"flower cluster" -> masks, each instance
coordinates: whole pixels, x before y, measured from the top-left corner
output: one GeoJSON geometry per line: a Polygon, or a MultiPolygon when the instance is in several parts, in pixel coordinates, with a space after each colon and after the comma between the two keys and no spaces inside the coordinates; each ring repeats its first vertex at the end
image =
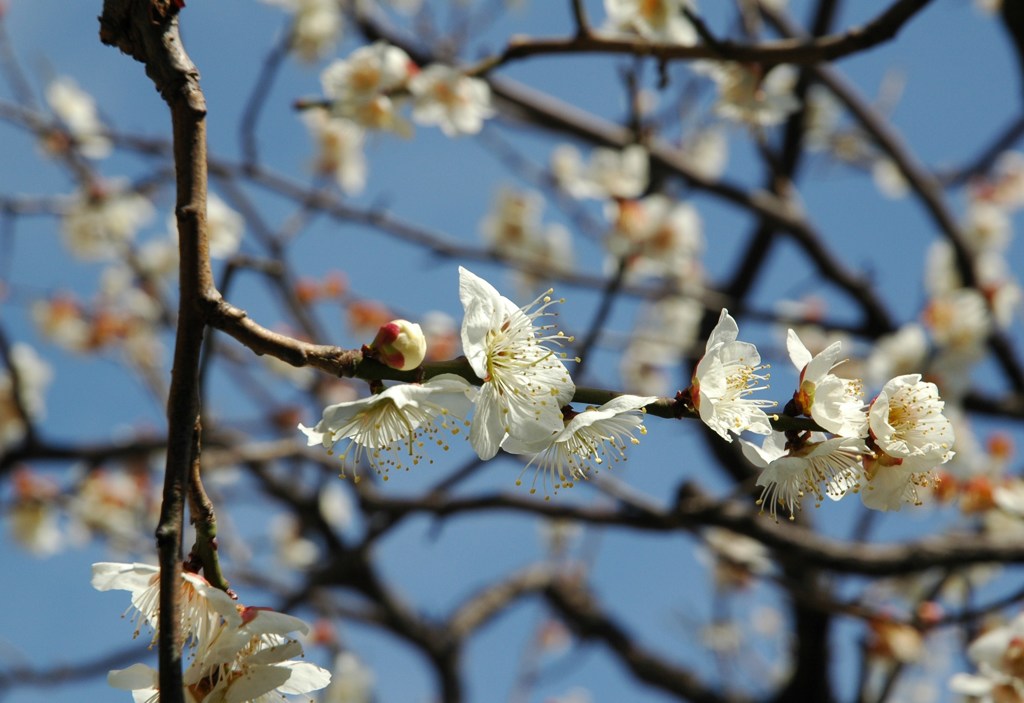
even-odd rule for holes
{"type": "Polygon", "coordinates": [[[952,690],[974,700],[995,702],[1024,700],[1024,628],[1024,615],[1018,615],[1015,619],[1004,625],[987,631],[971,643],[967,650],[967,657],[979,668],[976,674],[959,673],[952,677],[949,684],[952,690]]]}
{"type": "Polygon", "coordinates": [[[570,407],[576,388],[563,362],[562,345],[573,341],[544,320],[554,314],[548,310],[555,302],[546,294],[521,308],[499,293],[490,283],[461,267],[459,295],[465,312],[461,330],[462,349],[479,388],[460,376],[442,373],[421,383],[390,386],[365,399],[343,402],[326,408],[319,423],[311,428],[299,425],[310,445],[322,445],[331,452],[339,441],[354,449],[352,460],[357,463],[365,456],[379,474],[420,463],[428,443],[449,448],[441,430],[455,436],[468,424],[470,442],[480,459],[491,459],[500,451],[533,456],[527,466],[536,466],[538,478],[543,473],[543,485],[556,491],[587,477],[597,465],[621,460],[628,444],[637,442],[633,433],[643,433],[643,407],[655,401],[656,397],[618,396],[601,406],[578,412],[570,407]]]}
{"type": "MultiPolygon", "coordinates": [[[[282,700],[281,695],[306,693],[324,688],[330,681],[330,673],[315,664],[294,660],[303,654],[301,643],[289,636],[292,632],[309,633],[309,627],[297,618],[264,608],[242,606],[198,575],[182,573],[180,623],[185,645],[190,650],[190,662],[183,676],[185,700],[194,703],[209,701],[227,701],[282,700]]],[[[124,590],[131,593],[137,635],[143,626],[153,629],[155,641],[159,612],[159,568],[144,564],[98,563],[93,565],[92,585],[99,591],[124,590]]],[[[142,663],[124,669],[111,671],[107,679],[113,687],[132,691],[135,701],[156,702],[160,696],[157,671],[142,663]]]]}
{"type": "MultiPolygon", "coordinates": [[[[459,295],[465,312],[460,335],[469,377],[444,372],[423,382],[384,387],[378,381],[371,397],[329,405],[314,428],[298,425],[311,445],[321,445],[331,453],[339,442],[347,447],[340,457],[358,463],[364,458],[380,474],[421,463],[430,443],[449,449],[447,435],[457,435],[469,426],[468,440],[481,460],[492,459],[500,451],[531,456],[525,468],[536,467],[531,493],[540,481],[546,494],[573,486],[607,461],[623,460],[626,448],[644,433],[643,410],[659,399],[656,395],[619,395],[600,406],[578,411],[570,405],[577,391],[559,349],[573,340],[544,319],[552,316],[550,290],[522,308],[470,271],[460,267],[459,295]]],[[[798,375],[797,387],[783,411],[796,429],[778,431],[779,416],[766,414],[775,402],[758,396],[768,387],[769,374],[756,345],[740,340],[737,321],[723,308],[694,371],[689,389],[676,395],[714,432],[730,443],[739,436],[743,454],[761,471],[757,483],[762,489],[760,503],[776,518],[779,505],[793,517],[807,494],[835,499],[858,491],[867,508],[898,511],[904,502],[920,503],[918,488],[933,484],[932,469],[951,460],[954,431],[936,387],[918,374],[902,374],[888,380],[870,403],[865,403],[863,381],[835,373],[842,362],[840,340],[813,354],[793,329],[788,330],[787,350],[798,375]],[[766,436],[759,446],[741,437],[748,432],[766,436]]],[[[413,371],[427,356],[425,336],[418,325],[397,319],[382,325],[372,345],[363,347],[364,354],[398,370],[413,371]]],[[[686,317],[691,328],[698,324],[699,311],[686,317]]]]}
{"type": "Polygon", "coordinates": [[[480,224],[480,231],[489,247],[494,251],[509,260],[522,264],[515,273],[518,289],[526,291],[537,290],[540,279],[536,271],[553,270],[566,271],[572,269],[573,259],[571,235],[565,227],[556,224],[542,225],[543,196],[537,191],[521,191],[506,187],[498,192],[493,209],[480,224]]]}
{"type": "Polygon", "coordinates": [[[484,119],[494,114],[490,104],[490,89],[486,82],[443,64],[433,64],[419,68],[403,50],[384,41],[356,49],[348,58],[334,61],[325,68],[321,75],[321,83],[335,116],[351,121],[365,128],[410,133],[408,123],[398,114],[398,106],[404,98],[412,96],[412,119],[419,124],[436,125],[448,136],[479,133],[484,119]]]}
{"type": "Polygon", "coordinates": [[[738,326],[725,309],[708,340],[706,351],[696,368],[690,393],[693,405],[707,425],[727,441],[744,432],[767,435],[760,447],[741,438],[743,453],[761,472],[756,483],[763,488],[760,503],[776,516],[779,505],[793,517],[805,495],[813,494],[818,502],[826,495],[837,500],[850,492],[859,492],[866,507],[881,510],[899,510],[903,502],[920,503],[917,488],[932,484],[932,469],[952,458],[953,429],[935,384],[923,381],[919,374],[900,375],[888,381],[870,404],[863,402],[863,382],[832,373],[840,363],[841,342],[833,343],[813,356],[793,329],[788,331],[787,346],[791,360],[799,373],[798,386],[784,412],[787,416],[810,418],[821,431],[775,431],[763,409],[772,403],[751,397],[768,379],[755,346],[738,340],[738,326]]]}
{"type": "MultiPolygon", "coordinates": [[[[412,126],[401,110],[402,104],[411,103],[411,120],[422,125],[435,125],[449,137],[480,132],[484,120],[493,115],[489,85],[485,81],[468,75],[453,67],[438,63],[419,68],[405,51],[384,41],[355,49],[347,58],[334,60],[322,71],[320,78],[327,105],[304,104],[304,119],[318,151],[312,166],[318,174],[333,176],[342,190],[350,194],[360,193],[366,184],[366,159],[363,151],[367,131],[390,131],[406,137],[412,135],[412,126]]],[[[321,0],[302,0],[301,6],[314,8],[321,0]]],[[[295,4],[299,0],[267,0],[295,4]]],[[[297,14],[295,32],[302,24],[297,14]]],[[[333,12],[337,12],[337,3],[332,2],[333,12]]]]}

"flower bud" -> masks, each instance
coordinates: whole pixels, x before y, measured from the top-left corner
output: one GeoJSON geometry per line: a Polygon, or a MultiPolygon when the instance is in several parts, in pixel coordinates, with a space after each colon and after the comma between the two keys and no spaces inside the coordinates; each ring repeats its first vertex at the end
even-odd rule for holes
{"type": "Polygon", "coordinates": [[[381,362],[390,367],[399,370],[410,370],[416,368],[423,362],[426,351],[426,339],[419,324],[413,323],[399,318],[381,326],[370,348],[381,362]]]}

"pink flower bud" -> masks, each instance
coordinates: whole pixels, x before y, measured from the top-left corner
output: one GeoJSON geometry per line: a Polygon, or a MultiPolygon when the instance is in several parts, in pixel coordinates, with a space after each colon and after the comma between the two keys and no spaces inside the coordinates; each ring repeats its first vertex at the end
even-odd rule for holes
{"type": "Polygon", "coordinates": [[[381,326],[370,348],[376,353],[378,359],[387,366],[399,370],[410,370],[416,368],[423,362],[426,351],[426,339],[419,324],[413,323],[399,318],[381,326]]]}

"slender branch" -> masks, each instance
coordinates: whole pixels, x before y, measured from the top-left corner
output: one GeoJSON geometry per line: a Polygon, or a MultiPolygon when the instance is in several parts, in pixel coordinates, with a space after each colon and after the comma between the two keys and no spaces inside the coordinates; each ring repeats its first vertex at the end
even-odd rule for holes
{"type": "Polygon", "coordinates": [[[209,260],[206,224],[207,179],[205,101],[198,82],[198,71],[186,53],[178,30],[177,11],[180,6],[170,0],[104,0],[100,39],[145,64],[146,71],[170,109],[172,126],[177,193],[175,212],[179,234],[179,269],[180,295],[177,333],[168,403],[168,448],[161,515],[156,533],[161,570],[158,638],[159,656],[159,685],[162,701],[173,703],[183,702],[181,608],[182,537],[185,499],[199,410],[198,373],[205,325],[199,301],[214,289],[209,260]]]}
{"type": "Polygon", "coordinates": [[[279,69],[289,50],[290,38],[286,35],[273,47],[265,59],[256,82],[243,110],[239,128],[239,135],[244,162],[247,166],[254,165],[259,162],[259,154],[256,133],[256,128],[259,117],[279,69]]]}
{"type": "Polygon", "coordinates": [[[582,0],[571,0],[571,6],[576,28],[576,38],[582,38],[591,36],[591,29],[584,4],[582,0]]]}
{"type": "Polygon", "coordinates": [[[188,485],[189,514],[196,531],[196,539],[190,558],[198,559],[206,579],[211,585],[230,593],[229,584],[221,569],[217,552],[217,525],[214,507],[205,490],[201,478],[201,423],[197,418],[193,433],[193,450],[188,485]]]}

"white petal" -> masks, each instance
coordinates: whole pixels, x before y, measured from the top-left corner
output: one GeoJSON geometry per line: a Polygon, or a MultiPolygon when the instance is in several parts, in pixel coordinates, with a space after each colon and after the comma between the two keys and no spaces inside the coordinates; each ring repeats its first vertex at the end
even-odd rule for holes
{"type": "Polygon", "coordinates": [[[224,694],[224,703],[245,703],[276,689],[287,682],[292,672],[288,668],[276,666],[262,666],[257,668],[249,668],[238,678],[232,680],[224,694]]]}
{"type": "Polygon", "coordinates": [[[734,318],[729,314],[727,309],[723,308],[718,322],[708,338],[706,349],[709,350],[720,344],[735,341],[738,336],[738,326],[734,318]]]}
{"type": "Polygon", "coordinates": [[[463,350],[471,366],[482,380],[487,376],[485,343],[489,331],[502,322],[494,318],[501,312],[505,312],[502,297],[492,285],[463,267],[459,267],[459,294],[465,313],[461,330],[463,350]]]}
{"type": "Polygon", "coordinates": [[[159,567],[138,563],[129,564],[125,563],[100,562],[92,565],[92,587],[99,591],[122,590],[138,593],[145,590],[151,586],[153,576],[159,574],[159,567]]]}
{"type": "Polygon", "coordinates": [[[995,681],[989,678],[962,673],[959,673],[950,678],[949,685],[950,689],[955,692],[970,697],[980,697],[989,694],[994,687],[995,681]]]}
{"type": "Polygon", "coordinates": [[[123,690],[155,689],[158,684],[158,670],[140,663],[136,663],[125,669],[109,671],[107,679],[109,685],[115,688],[123,690]]]}
{"type": "Polygon", "coordinates": [[[470,442],[480,459],[485,460],[493,458],[497,453],[506,435],[504,417],[492,383],[487,383],[480,391],[470,432],[470,442]]]}
{"type": "Polygon", "coordinates": [[[830,345],[824,350],[814,357],[808,364],[805,373],[805,378],[809,380],[816,381],[824,376],[836,366],[841,350],[841,341],[836,341],[830,345]]]}
{"type": "Polygon", "coordinates": [[[321,689],[327,686],[331,680],[331,673],[325,669],[308,662],[290,661],[283,662],[280,666],[290,669],[291,675],[287,681],[278,688],[280,692],[287,695],[301,694],[321,689]]]}
{"type": "Polygon", "coordinates": [[[802,371],[812,359],[812,355],[799,338],[794,330],[789,329],[787,333],[787,348],[791,360],[798,371],[802,371]]]}

